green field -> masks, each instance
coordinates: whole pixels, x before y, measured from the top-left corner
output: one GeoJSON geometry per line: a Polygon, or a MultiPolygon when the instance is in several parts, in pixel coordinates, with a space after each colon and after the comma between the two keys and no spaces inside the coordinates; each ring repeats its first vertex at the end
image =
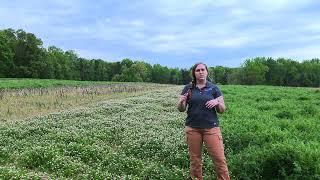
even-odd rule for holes
{"type": "MultiPolygon", "coordinates": [[[[63,80],[43,79],[34,79],[20,78],[22,79],[14,78],[0,78],[0,90],[3,89],[12,89],[31,88],[46,88],[50,87],[69,86],[82,86],[95,85],[110,84],[111,82],[96,81],[81,81],[67,80],[63,80]]],[[[113,82],[111,84],[115,84],[115,82],[113,82]]]]}
{"type": "MultiPolygon", "coordinates": [[[[120,98],[101,99],[92,106],[83,106],[60,112],[18,121],[12,121],[0,122],[0,179],[44,179],[48,178],[57,179],[113,179],[187,179],[189,163],[183,130],[185,114],[177,111],[176,104],[182,86],[173,85],[154,89],[120,98]]],[[[320,116],[320,89],[275,87],[265,86],[220,86],[225,97],[227,112],[220,117],[229,168],[233,179],[320,179],[320,133],[318,133],[320,116]]],[[[204,171],[205,179],[214,179],[213,164],[205,150],[204,161],[204,171]]]]}

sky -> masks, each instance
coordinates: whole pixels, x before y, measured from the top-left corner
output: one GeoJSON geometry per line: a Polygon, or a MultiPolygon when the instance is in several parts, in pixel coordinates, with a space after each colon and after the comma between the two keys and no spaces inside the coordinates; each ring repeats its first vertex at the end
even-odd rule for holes
{"type": "Polygon", "coordinates": [[[120,61],[125,58],[129,58],[134,61],[142,61],[152,64],[158,64],[172,68],[190,68],[194,63],[202,62],[210,66],[240,67],[246,59],[258,57],[289,58],[299,61],[320,57],[320,0],[314,0],[182,0],[141,0],[137,1],[133,0],[52,0],[48,1],[38,0],[0,0],[0,29],[12,28],[16,30],[21,29],[34,34],[43,41],[43,47],[55,46],[65,51],[72,50],[80,57],[91,59],[102,59],[109,62],[120,61]]]}

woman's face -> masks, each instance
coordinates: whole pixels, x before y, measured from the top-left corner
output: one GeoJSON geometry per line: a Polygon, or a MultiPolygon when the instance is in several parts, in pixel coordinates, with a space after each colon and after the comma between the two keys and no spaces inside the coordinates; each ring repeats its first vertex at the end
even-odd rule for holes
{"type": "Polygon", "coordinates": [[[207,77],[208,73],[205,65],[204,64],[200,64],[196,67],[195,72],[195,76],[197,81],[202,81],[207,79],[207,77]]]}

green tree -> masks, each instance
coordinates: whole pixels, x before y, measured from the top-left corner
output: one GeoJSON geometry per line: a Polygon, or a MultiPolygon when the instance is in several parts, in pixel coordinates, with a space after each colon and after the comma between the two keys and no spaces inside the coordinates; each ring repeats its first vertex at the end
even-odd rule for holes
{"type": "Polygon", "coordinates": [[[140,76],[142,77],[144,83],[145,82],[151,82],[152,78],[152,66],[149,64],[145,62],[141,61],[137,61],[134,63],[138,65],[136,66],[139,66],[138,70],[139,69],[142,71],[140,76]]]}
{"type": "Polygon", "coordinates": [[[263,58],[258,58],[260,57],[256,58],[251,60],[250,59],[246,60],[242,68],[241,74],[242,80],[241,78],[242,83],[251,85],[258,84],[265,84],[266,79],[265,78],[266,72],[268,71],[268,67],[266,66],[264,62],[266,60],[263,58]]]}
{"type": "Polygon", "coordinates": [[[277,59],[277,61],[280,65],[280,72],[282,77],[281,80],[282,80],[280,85],[287,86],[298,86],[299,77],[299,73],[300,74],[298,69],[299,63],[295,61],[288,59],[281,58],[277,59]]]}
{"type": "Polygon", "coordinates": [[[49,48],[48,46],[47,57],[47,67],[49,70],[48,76],[52,78],[61,79],[65,78],[64,77],[63,69],[61,63],[60,64],[61,59],[64,59],[64,54],[63,50],[54,46],[50,46],[49,48]]]}
{"type": "Polygon", "coordinates": [[[170,72],[170,79],[169,83],[172,84],[182,84],[182,78],[181,71],[177,68],[173,69],[171,69],[170,72]]]}
{"type": "Polygon", "coordinates": [[[159,64],[155,64],[154,66],[153,64],[152,75],[152,82],[161,83],[166,84],[164,83],[169,83],[170,79],[170,71],[168,67],[164,67],[159,64]]]}
{"type": "MultiPolygon", "coordinates": [[[[122,69],[120,74],[114,76],[113,80],[116,81],[136,82],[142,82],[146,80],[148,81],[150,76],[150,68],[146,63],[137,61],[135,62],[129,61],[133,63],[128,65],[127,63],[123,63],[122,69]]],[[[124,61],[127,61],[128,63],[127,59],[124,61]]]]}
{"type": "Polygon", "coordinates": [[[308,60],[304,61],[301,63],[299,68],[301,73],[300,72],[300,77],[299,82],[301,83],[298,85],[303,86],[316,87],[320,87],[320,60],[318,59],[311,59],[313,60],[308,60]]]}
{"type": "Polygon", "coordinates": [[[65,61],[65,70],[64,68],[65,73],[65,77],[67,77],[69,79],[80,79],[80,75],[77,67],[78,61],[78,56],[73,50],[69,50],[64,53],[65,61]]]}
{"type": "Polygon", "coordinates": [[[125,59],[123,59],[120,64],[121,64],[122,67],[126,67],[129,68],[135,63],[133,61],[127,58],[125,59]]]}
{"type": "Polygon", "coordinates": [[[228,73],[228,78],[227,76],[228,82],[228,84],[243,84],[241,76],[242,76],[242,69],[240,68],[232,68],[231,70],[230,68],[230,73],[228,73]]]}
{"type": "Polygon", "coordinates": [[[192,78],[191,75],[191,71],[186,69],[181,69],[180,72],[181,76],[181,80],[182,84],[189,84],[187,83],[191,82],[192,78]]]}
{"type": "Polygon", "coordinates": [[[102,81],[107,80],[108,80],[108,75],[109,77],[107,67],[107,63],[100,59],[95,59],[93,60],[94,64],[94,80],[102,81]]]}
{"type": "Polygon", "coordinates": [[[12,69],[14,64],[13,61],[14,53],[12,52],[12,48],[10,48],[9,39],[6,35],[4,31],[0,31],[0,77],[10,77],[10,72],[12,69]]]}
{"type": "Polygon", "coordinates": [[[281,72],[279,72],[279,63],[278,63],[273,59],[270,57],[263,63],[268,67],[268,70],[265,75],[266,83],[269,85],[277,85],[281,75],[281,72]]]}
{"type": "Polygon", "coordinates": [[[210,70],[212,71],[210,77],[212,77],[216,83],[227,84],[228,82],[228,73],[230,73],[230,69],[226,67],[221,66],[217,66],[213,68],[211,66],[210,70]]]}
{"type": "Polygon", "coordinates": [[[109,76],[108,80],[109,79],[111,80],[118,79],[117,77],[115,78],[113,77],[117,76],[120,76],[121,72],[121,66],[120,62],[113,62],[111,63],[107,66],[108,68],[109,73],[110,71],[109,76]]]}
{"type": "Polygon", "coordinates": [[[27,33],[21,29],[20,29],[15,32],[15,34],[16,40],[14,54],[15,73],[16,77],[34,77],[38,78],[40,76],[38,71],[37,70],[39,69],[33,69],[32,66],[42,68],[43,55],[42,41],[33,34],[31,33],[27,33]]]}

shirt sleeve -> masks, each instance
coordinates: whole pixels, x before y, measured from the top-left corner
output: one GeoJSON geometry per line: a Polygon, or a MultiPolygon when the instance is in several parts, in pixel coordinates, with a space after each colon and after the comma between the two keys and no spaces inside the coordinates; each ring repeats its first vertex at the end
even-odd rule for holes
{"type": "Polygon", "coordinates": [[[217,86],[215,86],[213,94],[214,98],[216,98],[220,96],[222,96],[222,94],[220,90],[217,86]]]}
{"type": "Polygon", "coordinates": [[[186,85],[185,85],[181,93],[182,96],[184,94],[187,93],[190,88],[190,85],[188,84],[186,85]]]}

